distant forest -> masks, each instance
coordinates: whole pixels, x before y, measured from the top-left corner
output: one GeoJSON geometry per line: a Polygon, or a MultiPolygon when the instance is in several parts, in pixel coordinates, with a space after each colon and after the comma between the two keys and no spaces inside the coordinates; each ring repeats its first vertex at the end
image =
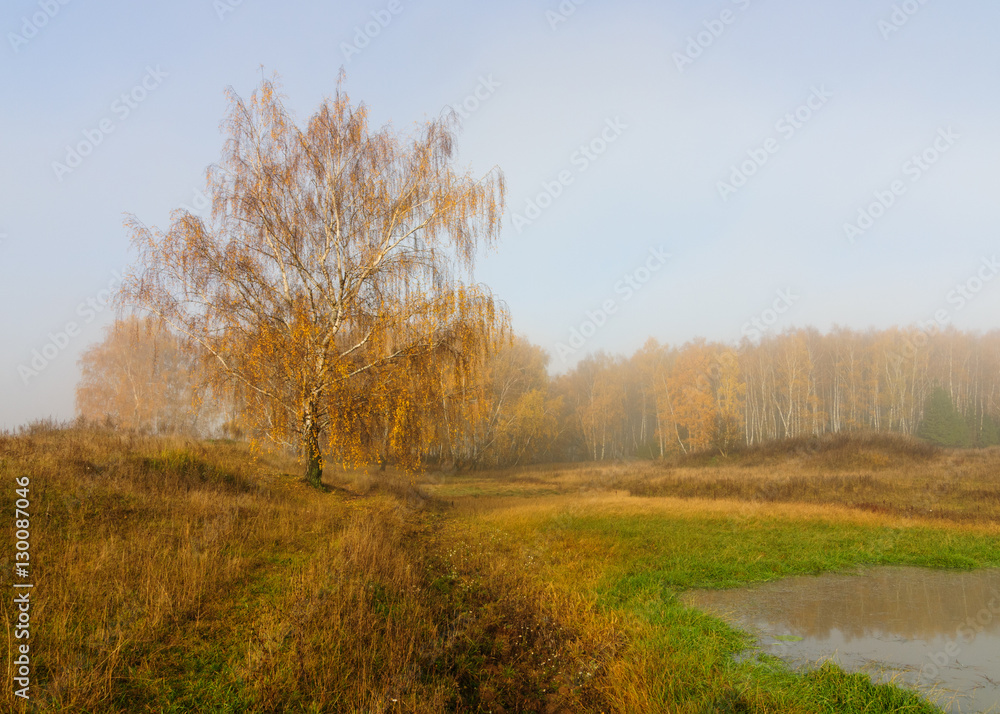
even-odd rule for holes
{"type": "MultiPolygon", "coordinates": [[[[426,360],[407,382],[358,393],[342,409],[363,416],[354,426],[390,465],[399,451],[388,443],[405,432],[414,452],[407,465],[498,466],[548,461],[607,460],[634,457],[652,458],[706,450],[724,452],[783,438],[856,431],[905,433],[948,446],[987,446],[1000,444],[1000,332],[972,334],[950,329],[931,334],[916,328],[877,330],[837,329],[827,334],[804,328],[734,345],[695,340],[676,347],[651,341],[629,358],[600,353],[586,357],[565,375],[550,376],[546,351],[520,337],[498,339],[481,369],[469,373],[454,369],[452,360],[426,360]]],[[[153,433],[183,433],[263,440],[241,416],[241,391],[220,389],[205,378],[204,357],[189,342],[150,321],[131,318],[108,328],[104,341],[90,348],[81,359],[82,378],[77,390],[77,411],[83,419],[153,433]]],[[[326,443],[328,461],[350,463],[351,456],[326,443]]]]}

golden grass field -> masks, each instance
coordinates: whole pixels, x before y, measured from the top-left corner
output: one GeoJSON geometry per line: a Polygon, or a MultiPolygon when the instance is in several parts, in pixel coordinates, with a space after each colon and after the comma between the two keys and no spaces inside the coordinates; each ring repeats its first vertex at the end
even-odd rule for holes
{"type": "MultiPolygon", "coordinates": [[[[823,440],[723,457],[698,456],[668,461],[538,466],[494,472],[408,474],[327,470],[328,494],[306,487],[295,459],[272,454],[255,455],[243,444],[156,438],[82,429],[39,429],[0,438],[0,475],[32,479],[33,711],[110,712],[262,711],[355,712],[936,711],[912,695],[827,666],[808,675],[732,663],[746,637],[717,620],[682,606],[675,596],[687,588],[730,586],[794,574],[894,563],[966,568],[1000,565],[1000,451],[936,451],[893,439],[823,440]]],[[[12,497],[3,505],[13,519],[12,497]]]]}

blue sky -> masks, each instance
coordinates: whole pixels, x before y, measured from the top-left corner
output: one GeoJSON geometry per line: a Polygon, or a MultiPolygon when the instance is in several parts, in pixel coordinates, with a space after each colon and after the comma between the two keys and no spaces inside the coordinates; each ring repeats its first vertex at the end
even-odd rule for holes
{"type": "Polygon", "coordinates": [[[483,173],[498,165],[508,178],[509,217],[498,250],[482,257],[476,274],[508,303],[516,328],[552,353],[554,370],[566,369],[587,351],[633,352],[650,336],[675,345],[699,336],[732,343],[741,339],[754,319],[772,331],[797,326],[864,328],[916,323],[940,314],[962,329],[987,330],[1000,326],[1000,279],[993,280],[993,257],[998,254],[1000,135],[997,87],[999,5],[981,0],[825,0],[807,3],[773,0],[464,3],[402,0],[348,3],[185,0],[151,3],[10,0],[0,14],[0,298],[3,320],[0,348],[0,429],[41,417],[71,418],[78,357],[114,316],[101,302],[131,259],[122,215],[131,211],[148,225],[165,226],[171,208],[197,205],[206,167],[220,156],[226,87],[246,97],[265,74],[279,73],[291,108],[304,120],[332,90],[343,65],[351,98],[368,104],[374,125],[388,122],[404,133],[452,104],[466,107],[459,165],[483,173]],[[858,224],[860,212],[878,217],[851,241],[844,224],[858,224]],[[67,145],[88,153],[69,167],[67,145]]]}

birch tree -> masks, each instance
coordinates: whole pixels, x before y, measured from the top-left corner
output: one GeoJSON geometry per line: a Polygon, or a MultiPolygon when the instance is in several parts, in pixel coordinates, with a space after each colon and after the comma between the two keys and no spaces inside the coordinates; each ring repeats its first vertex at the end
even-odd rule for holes
{"type": "Polygon", "coordinates": [[[372,130],[365,104],[353,104],[338,81],[336,93],[300,126],[287,109],[275,81],[263,81],[247,102],[229,91],[229,110],[223,124],[226,141],[220,163],[208,170],[211,218],[176,210],[166,231],[147,227],[132,215],[127,222],[139,258],[124,284],[123,299],[134,308],[158,317],[199,344],[210,357],[217,381],[238,385],[248,401],[244,413],[252,428],[272,441],[302,450],[309,482],[320,487],[325,452],[349,464],[384,459],[387,448],[402,463],[416,458],[421,390],[407,381],[435,372],[420,366],[428,360],[451,359],[456,370],[475,370],[495,333],[507,331],[506,311],[487,288],[471,281],[478,251],[496,244],[505,201],[504,177],[497,168],[480,178],[453,168],[456,123],[450,118],[428,121],[407,137],[388,127],[372,130]]]}

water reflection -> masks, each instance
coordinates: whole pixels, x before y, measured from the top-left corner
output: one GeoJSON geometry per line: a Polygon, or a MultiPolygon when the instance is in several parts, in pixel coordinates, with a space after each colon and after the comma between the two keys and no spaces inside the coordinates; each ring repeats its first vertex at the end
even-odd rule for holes
{"type": "Polygon", "coordinates": [[[758,634],[761,648],[798,666],[832,657],[849,671],[864,670],[885,681],[895,676],[953,712],[1000,711],[1000,570],[966,572],[934,571],[917,568],[877,568],[858,575],[833,575],[796,577],[748,588],[720,591],[696,591],[685,594],[685,601],[758,634]]]}

